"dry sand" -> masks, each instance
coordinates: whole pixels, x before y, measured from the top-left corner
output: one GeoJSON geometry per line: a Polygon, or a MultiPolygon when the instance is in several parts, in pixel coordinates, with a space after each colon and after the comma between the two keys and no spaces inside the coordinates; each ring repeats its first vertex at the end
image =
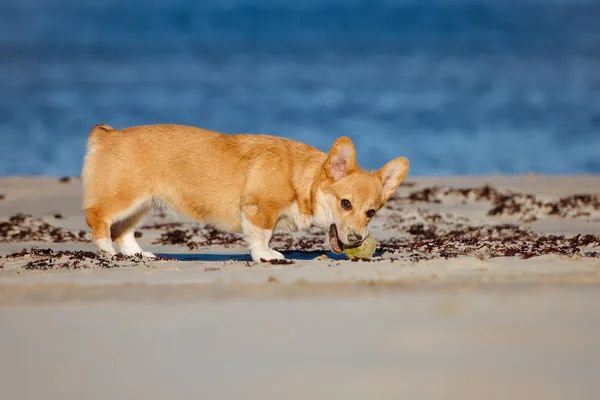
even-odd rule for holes
{"type": "Polygon", "coordinates": [[[131,259],[98,260],[86,252],[93,250],[80,208],[81,192],[79,179],[0,178],[0,285],[0,393],[3,398],[95,399],[116,398],[400,398],[596,398],[600,388],[600,351],[597,345],[600,317],[600,176],[552,177],[547,176],[411,178],[373,221],[372,233],[381,246],[372,262],[350,261],[326,252],[323,235],[315,231],[278,236],[274,242],[294,263],[278,265],[252,263],[239,237],[220,234],[156,212],[140,230],[142,248],[176,260],[142,261],[131,259]]]}

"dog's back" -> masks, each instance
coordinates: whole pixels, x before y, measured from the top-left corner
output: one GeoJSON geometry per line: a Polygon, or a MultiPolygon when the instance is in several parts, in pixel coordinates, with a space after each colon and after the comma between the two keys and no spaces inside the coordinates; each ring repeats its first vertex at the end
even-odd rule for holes
{"type": "Polygon", "coordinates": [[[315,158],[316,166],[324,161],[325,154],[305,144],[286,139],[264,135],[225,134],[193,127],[174,125],[152,125],[116,130],[107,125],[96,125],[90,132],[82,174],[83,186],[83,209],[87,211],[87,220],[95,236],[110,237],[120,243],[124,236],[130,236],[135,226],[156,203],[166,204],[177,212],[202,223],[208,223],[229,231],[241,231],[241,203],[253,202],[246,197],[250,192],[277,193],[274,200],[282,202],[293,202],[295,190],[292,175],[315,158]],[[302,166],[293,166],[299,161],[302,166]]]}

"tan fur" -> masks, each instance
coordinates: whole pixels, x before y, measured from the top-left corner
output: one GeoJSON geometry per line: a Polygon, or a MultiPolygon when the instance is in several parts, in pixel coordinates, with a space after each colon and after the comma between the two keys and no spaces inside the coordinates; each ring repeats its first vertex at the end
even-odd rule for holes
{"type": "Polygon", "coordinates": [[[267,258],[279,258],[280,254],[264,248],[261,241],[269,240],[274,229],[304,228],[312,224],[328,229],[330,224],[339,224],[340,238],[343,243],[350,232],[364,234],[369,220],[364,213],[370,209],[380,209],[408,172],[408,161],[404,158],[396,159],[377,172],[367,172],[356,165],[354,146],[348,137],[338,139],[328,154],[302,143],[274,136],[243,134],[224,134],[193,127],[173,125],[142,126],[116,130],[106,125],[97,125],[92,129],[88,141],[88,151],[82,172],[84,195],[83,209],[87,211],[86,220],[92,231],[94,241],[110,238],[118,243],[126,234],[130,234],[146,213],[158,202],[165,202],[174,210],[190,218],[226,231],[244,232],[249,240],[256,242],[252,255],[263,255],[267,258]],[[353,211],[342,210],[340,199],[349,199],[353,205],[353,211]]]}

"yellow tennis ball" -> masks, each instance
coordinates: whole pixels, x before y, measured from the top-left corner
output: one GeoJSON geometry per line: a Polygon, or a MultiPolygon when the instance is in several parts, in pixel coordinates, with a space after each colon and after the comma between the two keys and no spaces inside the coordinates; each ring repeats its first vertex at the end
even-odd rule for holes
{"type": "Polygon", "coordinates": [[[343,251],[346,256],[351,259],[356,257],[359,258],[371,258],[376,251],[377,243],[375,239],[369,234],[362,243],[358,246],[351,247],[344,245],[343,247],[343,251]]]}

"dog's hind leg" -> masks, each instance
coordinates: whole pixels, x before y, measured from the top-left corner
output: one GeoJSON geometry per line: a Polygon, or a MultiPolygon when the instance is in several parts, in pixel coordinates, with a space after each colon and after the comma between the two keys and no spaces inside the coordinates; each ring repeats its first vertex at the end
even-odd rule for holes
{"type": "Polygon", "coordinates": [[[150,209],[148,206],[142,206],[124,219],[118,221],[111,226],[110,230],[112,239],[115,240],[122,254],[128,256],[139,254],[144,257],[153,258],[157,257],[153,253],[142,250],[135,238],[135,229],[150,209]]]}
{"type": "Polygon", "coordinates": [[[103,208],[99,207],[94,207],[87,209],[86,220],[91,229],[93,241],[99,254],[111,256],[116,253],[113,247],[110,230],[111,222],[110,218],[105,213],[103,208]]]}
{"type": "Polygon", "coordinates": [[[129,255],[140,254],[147,257],[156,257],[151,253],[142,251],[134,236],[136,226],[150,209],[150,205],[149,201],[136,201],[132,199],[129,201],[123,201],[124,196],[119,196],[120,200],[117,207],[114,201],[107,199],[103,199],[87,209],[86,220],[92,231],[93,240],[99,253],[107,255],[114,255],[115,251],[112,245],[113,240],[117,241],[122,254],[129,255]],[[102,206],[108,203],[108,207],[102,206]]]}

